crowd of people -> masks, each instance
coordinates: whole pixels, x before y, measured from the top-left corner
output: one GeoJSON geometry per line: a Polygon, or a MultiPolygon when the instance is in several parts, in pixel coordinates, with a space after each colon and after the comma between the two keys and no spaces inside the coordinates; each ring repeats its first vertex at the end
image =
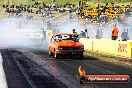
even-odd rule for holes
{"type": "Polygon", "coordinates": [[[50,11],[56,11],[62,13],[66,11],[66,8],[70,8],[71,9],[75,7],[75,4],[73,4],[67,3],[63,5],[55,4],[46,4],[43,2],[36,2],[32,5],[23,5],[25,4],[17,5],[12,5],[14,4],[11,5],[7,4],[3,5],[3,8],[5,8],[5,12],[9,13],[9,16],[14,16],[18,17],[23,15],[21,13],[27,12],[28,13],[42,14],[40,15],[43,17],[45,17],[50,15],[53,13],[50,11]]]}
{"type": "Polygon", "coordinates": [[[117,17],[119,21],[123,20],[124,16],[127,15],[127,16],[130,15],[131,10],[130,9],[130,5],[116,5],[113,3],[109,4],[107,3],[104,5],[99,5],[101,4],[96,5],[92,5],[90,6],[84,5],[80,6],[80,8],[78,10],[78,15],[82,17],[87,19],[96,20],[98,22],[107,22],[113,19],[117,19],[117,17]]]}
{"type": "Polygon", "coordinates": [[[5,12],[9,13],[9,16],[11,16],[15,15],[17,17],[22,16],[22,14],[19,14],[23,12],[33,13],[32,9],[30,5],[16,5],[18,6],[12,5],[10,5],[6,4],[8,5],[3,5],[3,8],[5,8],[5,12]]]}
{"type": "Polygon", "coordinates": [[[78,37],[81,38],[89,38],[88,32],[86,28],[85,31],[81,31],[79,35],[75,30],[74,28],[72,31],[72,33],[73,35],[78,37]]]}
{"type": "MultiPolygon", "coordinates": [[[[112,30],[111,36],[111,40],[117,40],[119,36],[119,32],[118,28],[116,24],[114,24],[112,30]]],[[[79,35],[75,30],[74,28],[72,31],[73,35],[75,35],[80,38],[88,38],[89,40],[89,36],[88,31],[86,28],[85,31],[81,31],[79,35]]],[[[121,34],[121,39],[122,41],[126,41],[130,39],[129,38],[128,29],[123,29],[122,33],[121,34]]],[[[100,39],[103,38],[103,33],[102,29],[97,29],[97,31],[95,37],[96,39],[100,39]]]]}

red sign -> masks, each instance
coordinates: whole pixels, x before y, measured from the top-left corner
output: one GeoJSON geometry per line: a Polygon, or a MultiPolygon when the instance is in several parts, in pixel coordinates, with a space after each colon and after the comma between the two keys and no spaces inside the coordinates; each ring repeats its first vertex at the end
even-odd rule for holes
{"type": "Polygon", "coordinates": [[[119,44],[118,48],[118,52],[122,52],[127,53],[126,47],[127,49],[127,44],[119,44]]]}

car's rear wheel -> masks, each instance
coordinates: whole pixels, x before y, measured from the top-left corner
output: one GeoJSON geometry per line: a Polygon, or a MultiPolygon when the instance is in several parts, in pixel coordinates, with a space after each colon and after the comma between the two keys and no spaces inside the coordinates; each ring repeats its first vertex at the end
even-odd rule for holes
{"type": "Polygon", "coordinates": [[[53,56],[54,55],[49,49],[49,56],[53,56]]]}

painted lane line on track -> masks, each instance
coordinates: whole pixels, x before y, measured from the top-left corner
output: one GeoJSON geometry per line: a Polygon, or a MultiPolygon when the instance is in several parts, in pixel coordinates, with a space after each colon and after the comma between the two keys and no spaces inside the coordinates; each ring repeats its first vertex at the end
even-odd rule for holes
{"type": "Polygon", "coordinates": [[[38,87],[34,84],[33,83],[33,82],[25,71],[21,64],[19,64],[19,62],[15,59],[13,57],[13,59],[17,65],[24,76],[28,82],[30,84],[31,88],[36,88],[38,87]]]}
{"type": "Polygon", "coordinates": [[[7,83],[6,77],[5,74],[3,67],[2,63],[3,65],[3,60],[0,52],[0,88],[8,88],[7,83]]]}

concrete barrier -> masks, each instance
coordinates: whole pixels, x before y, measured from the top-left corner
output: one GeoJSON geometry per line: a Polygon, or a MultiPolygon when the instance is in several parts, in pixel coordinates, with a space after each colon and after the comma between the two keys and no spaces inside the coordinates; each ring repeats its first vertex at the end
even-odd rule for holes
{"type": "Polygon", "coordinates": [[[93,50],[93,44],[94,40],[90,39],[82,38],[78,41],[80,42],[84,45],[84,49],[87,50],[93,50]]]}
{"type": "Polygon", "coordinates": [[[128,57],[128,58],[132,58],[132,41],[120,41],[116,40],[118,41],[106,39],[91,39],[81,38],[80,41],[83,45],[84,43],[84,48],[86,51],[89,50],[101,52],[105,53],[110,54],[121,56],[128,57]]]}

